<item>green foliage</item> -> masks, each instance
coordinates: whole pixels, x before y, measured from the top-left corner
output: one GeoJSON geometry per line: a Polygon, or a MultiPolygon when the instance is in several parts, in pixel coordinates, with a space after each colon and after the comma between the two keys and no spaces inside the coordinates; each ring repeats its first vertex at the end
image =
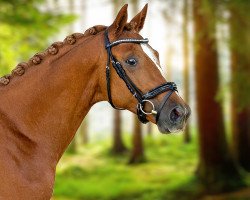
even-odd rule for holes
{"type": "Polygon", "coordinates": [[[73,20],[74,16],[58,14],[51,10],[45,9],[46,5],[44,0],[34,0],[30,1],[26,0],[0,0],[0,50],[0,74],[4,74],[12,68],[13,68],[15,63],[24,59],[28,59],[31,55],[45,48],[48,44],[48,38],[57,32],[62,26],[67,24],[73,20]]]}
{"type": "MultiPolygon", "coordinates": [[[[176,195],[180,196],[175,190],[192,179],[197,160],[197,156],[195,152],[197,152],[196,146],[193,144],[184,145],[182,135],[172,135],[168,137],[161,136],[161,139],[152,139],[148,138],[146,141],[146,146],[147,162],[139,165],[128,165],[127,162],[128,157],[125,155],[122,157],[113,157],[108,154],[106,149],[109,145],[105,143],[100,143],[86,147],[77,155],[72,156],[68,154],[64,156],[58,167],[58,172],[56,178],[56,184],[54,193],[56,197],[66,197],[76,199],[94,200],[99,199],[106,200],[110,199],[117,200],[129,200],[176,199],[176,195]],[[171,198],[165,198],[171,195],[171,198]]],[[[191,190],[190,186],[185,189],[191,190]]]]}
{"type": "MultiPolygon", "coordinates": [[[[196,168],[198,159],[197,154],[197,144],[196,137],[193,136],[193,141],[189,144],[183,144],[183,139],[181,134],[172,134],[174,135],[162,136],[156,139],[150,138],[145,139],[146,147],[147,162],[139,165],[127,165],[128,154],[121,157],[113,156],[107,150],[110,144],[106,142],[100,142],[86,146],[80,150],[77,155],[65,154],[58,166],[54,194],[55,200],[83,200],[140,200],[188,200],[201,199],[205,195],[202,186],[195,178],[193,174],[196,168]]],[[[250,179],[249,175],[246,175],[249,184],[250,179]]],[[[245,199],[243,198],[233,198],[236,200],[245,199]]]]}
{"type": "Polygon", "coordinates": [[[232,87],[233,91],[237,97],[238,101],[238,110],[243,109],[249,107],[250,103],[250,97],[249,93],[250,87],[250,81],[249,77],[250,69],[250,57],[249,59],[250,51],[250,37],[249,39],[250,31],[250,11],[249,13],[250,5],[250,1],[245,1],[239,0],[237,1],[228,1],[227,7],[231,14],[229,20],[230,32],[231,36],[229,42],[231,50],[232,56],[232,87]]]}
{"type": "Polygon", "coordinates": [[[239,69],[238,71],[233,74],[232,87],[235,94],[239,100],[239,104],[237,108],[238,111],[242,111],[241,110],[250,106],[250,93],[249,95],[250,87],[250,82],[249,77],[250,69],[249,70],[239,69]],[[249,73],[247,73],[248,71],[249,73]]]}

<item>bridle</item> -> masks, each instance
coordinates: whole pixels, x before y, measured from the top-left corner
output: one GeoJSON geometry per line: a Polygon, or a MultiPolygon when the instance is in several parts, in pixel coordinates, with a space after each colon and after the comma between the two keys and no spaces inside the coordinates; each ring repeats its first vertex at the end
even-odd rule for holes
{"type": "Polygon", "coordinates": [[[124,81],[126,85],[129,90],[138,101],[137,108],[137,113],[139,120],[143,123],[147,123],[146,115],[156,115],[156,122],[158,122],[162,109],[173,92],[177,91],[177,87],[175,83],[173,82],[167,82],[151,90],[144,94],[137,87],[127,75],[121,64],[113,55],[111,49],[113,47],[123,43],[134,43],[136,44],[147,43],[150,41],[147,39],[137,39],[129,38],[117,40],[111,43],[108,36],[108,29],[106,29],[105,32],[105,47],[107,51],[108,59],[107,57],[106,73],[107,89],[109,102],[113,108],[120,110],[124,110],[121,108],[119,108],[114,105],[112,100],[111,91],[110,78],[111,74],[110,67],[110,61],[112,64],[120,78],[124,81]],[[162,101],[158,109],[159,110],[155,110],[155,106],[153,102],[149,100],[164,92],[169,91],[165,96],[162,101]],[[149,103],[153,106],[151,112],[147,112],[143,110],[147,101],[149,103]]]}

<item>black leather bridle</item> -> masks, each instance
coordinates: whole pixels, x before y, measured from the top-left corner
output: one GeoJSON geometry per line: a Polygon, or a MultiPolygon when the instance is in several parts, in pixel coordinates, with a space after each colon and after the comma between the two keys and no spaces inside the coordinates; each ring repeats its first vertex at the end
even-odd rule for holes
{"type": "Polygon", "coordinates": [[[137,108],[137,113],[139,120],[143,123],[147,123],[146,115],[150,115],[151,114],[156,115],[156,122],[158,122],[162,109],[173,92],[177,91],[177,87],[175,83],[173,82],[167,82],[151,90],[144,94],[136,86],[127,75],[121,64],[113,55],[111,49],[114,46],[124,43],[134,43],[136,44],[147,43],[150,41],[147,39],[136,39],[130,38],[122,39],[115,41],[111,43],[108,36],[108,29],[106,29],[105,34],[105,47],[107,51],[108,59],[107,57],[106,74],[107,86],[108,96],[109,102],[113,108],[120,110],[124,110],[121,108],[116,107],[113,103],[111,94],[110,77],[111,73],[110,68],[110,63],[111,61],[112,65],[121,79],[125,82],[126,85],[129,90],[138,101],[137,108]],[[155,106],[152,101],[149,100],[164,92],[169,91],[165,96],[162,101],[157,111],[155,110],[155,106]],[[150,113],[144,111],[144,107],[146,102],[149,102],[152,106],[152,110],[150,113]]]}

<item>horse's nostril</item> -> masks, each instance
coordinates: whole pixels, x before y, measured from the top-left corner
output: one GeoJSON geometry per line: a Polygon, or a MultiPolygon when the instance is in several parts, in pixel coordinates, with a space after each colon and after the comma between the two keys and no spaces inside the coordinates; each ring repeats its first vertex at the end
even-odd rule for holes
{"type": "Polygon", "coordinates": [[[176,122],[183,118],[184,114],[185,114],[185,110],[180,107],[176,107],[171,111],[170,115],[170,119],[172,122],[176,122]]]}

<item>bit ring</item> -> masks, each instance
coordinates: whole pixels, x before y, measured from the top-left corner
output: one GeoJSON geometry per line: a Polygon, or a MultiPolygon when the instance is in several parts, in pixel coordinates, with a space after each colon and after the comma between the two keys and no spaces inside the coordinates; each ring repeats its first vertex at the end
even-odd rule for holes
{"type": "Polygon", "coordinates": [[[142,100],[142,102],[138,104],[139,108],[143,114],[144,113],[146,115],[152,115],[150,114],[155,115],[157,114],[157,110],[156,112],[155,107],[152,101],[148,100],[142,100]],[[151,112],[145,112],[142,107],[142,104],[140,104],[144,102],[149,102],[151,104],[152,108],[151,112]]]}

